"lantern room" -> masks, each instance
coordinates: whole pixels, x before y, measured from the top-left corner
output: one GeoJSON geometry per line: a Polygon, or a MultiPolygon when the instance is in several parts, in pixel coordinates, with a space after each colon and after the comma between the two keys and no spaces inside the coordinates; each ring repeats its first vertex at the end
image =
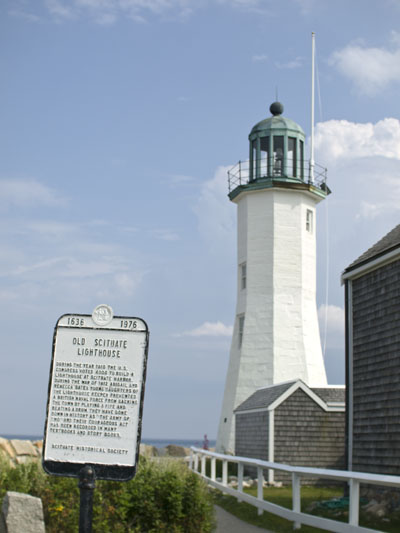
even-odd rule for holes
{"type": "Polygon", "coordinates": [[[232,201],[243,191],[277,187],[294,188],[303,188],[323,199],[330,191],[326,183],[327,173],[326,168],[305,159],[305,134],[302,128],[292,120],[282,116],[284,108],[280,102],[273,102],[269,108],[272,116],[257,123],[252,129],[249,135],[249,144],[250,152],[248,161],[240,161],[228,171],[229,196],[232,201]]]}
{"type": "Polygon", "coordinates": [[[304,151],[305,135],[301,127],[293,121],[282,116],[283,110],[283,105],[279,102],[274,102],[270,107],[271,117],[260,122],[253,127],[249,136],[250,146],[250,154],[249,177],[250,181],[262,178],[294,178],[304,181],[304,151]]]}

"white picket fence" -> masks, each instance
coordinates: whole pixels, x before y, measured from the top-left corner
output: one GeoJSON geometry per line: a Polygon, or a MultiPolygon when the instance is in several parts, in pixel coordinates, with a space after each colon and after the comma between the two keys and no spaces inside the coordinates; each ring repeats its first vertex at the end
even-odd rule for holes
{"type": "Polygon", "coordinates": [[[269,512],[294,522],[294,528],[298,529],[303,524],[338,533],[357,532],[361,533],[374,532],[375,530],[359,526],[359,509],[360,483],[372,485],[387,486],[400,488],[400,476],[381,475],[349,471],[344,471],[303,467],[298,467],[249,458],[221,454],[198,448],[192,446],[189,467],[206,480],[209,485],[237,498],[239,502],[244,501],[258,508],[258,513],[269,512]],[[301,476],[329,479],[347,482],[349,486],[349,522],[345,523],[308,514],[301,511],[301,476]],[[291,474],[292,480],[292,509],[288,509],[264,500],[263,493],[264,471],[269,469],[282,471],[291,474]],[[257,468],[257,498],[243,492],[243,474],[245,465],[257,468]],[[228,463],[237,463],[238,479],[238,489],[228,486],[228,463]],[[216,481],[216,460],[222,460],[222,481],[216,481]],[[206,477],[206,460],[211,462],[211,477],[206,477]]]}

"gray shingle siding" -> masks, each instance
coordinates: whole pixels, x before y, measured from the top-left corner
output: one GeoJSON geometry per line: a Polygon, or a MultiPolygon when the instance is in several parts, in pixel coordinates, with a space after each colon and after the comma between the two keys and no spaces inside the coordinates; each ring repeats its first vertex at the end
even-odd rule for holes
{"type": "Polygon", "coordinates": [[[353,469],[384,474],[400,474],[400,428],[398,422],[400,415],[400,261],[398,260],[366,274],[352,281],[353,325],[353,469]]]}
{"type": "MultiPolygon", "coordinates": [[[[274,422],[274,461],[279,463],[320,468],[344,468],[344,458],[345,446],[344,437],[345,427],[344,412],[328,412],[323,409],[307,394],[301,389],[297,389],[275,409],[274,422]]],[[[268,460],[268,450],[269,442],[268,433],[269,411],[263,410],[252,412],[241,411],[236,413],[236,431],[235,454],[242,456],[268,460]]],[[[275,470],[275,481],[290,482],[289,476],[275,470]]],[[[343,389],[336,393],[329,394],[330,398],[343,398],[343,389]]],[[[306,482],[316,482],[316,478],[309,478],[306,482]]],[[[251,475],[255,474],[254,469],[247,472],[251,475]]]]}
{"type": "MultiPolygon", "coordinates": [[[[343,469],[345,448],[344,439],[344,412],[327,412],[314,402],[299,388],[284,402],[275,411],[275,462],[299,466],[305,466],[317,468],[328,468],[343,469]]],[[[275,480],[288,481],[290,477],[276,471],[275,480]]],[[[316,478],[309,478],[308,482],[315,482],[316,478]]]]}
{"type": "MultiPolygon", "coordinates": [[[[268,460],[269,422],[269,411],[261,411],[252,413],[236,414],[236,424],[235,455],[257,459],[268,460]]],[[[245,475],[256,476],[256,469],[247,467],[245,469],[245,475]]]]}
{"type": "Polygon", "coordinates": [[[236,415],[236,426],[240,430],[236,432],[235,451],[235,455],[268,460],[268,419],[269,415],[268,411],[262,411],[262,412],[239,414],[236,415]]]}

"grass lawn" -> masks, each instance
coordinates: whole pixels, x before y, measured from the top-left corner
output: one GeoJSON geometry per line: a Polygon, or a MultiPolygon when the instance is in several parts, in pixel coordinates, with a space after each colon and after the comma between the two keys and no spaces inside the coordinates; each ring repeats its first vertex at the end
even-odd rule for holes
{"type": "MultiPolygon", "coordinates": [[[[240,503],[233,497],[213,490],[215,503],[239,518],[251,524],[279,533],[293,533],[293,523],[270,513],[265,512],[259,517],[256,508],[244,502],[240,503]]],[[[327,509],[317,508],[313,510],[307,510],[313,502],[330,500],[334,498],[339,498],[343,496],[343,489],[339,487],[314,487],[302,486],[301,493],[302,511],[340,521],[348,522],[348,509],[327,509]]],[[[400,533],[400,512],[385,518],[373,518],[360,509],[360,525],[366,527],[389,533],[400,533]]],[[[292,508],[292,495],[291,486],[279,488],[269,487],[264,489],[264,499],[286,508],[292,508]]],[[[312,533],[325,531],[312,527],[303,525],[298,531],[302,533],[312,533]]],[[[246,493],[256,496],[257,492],[256,488],[245,489],[246,493]]]]}

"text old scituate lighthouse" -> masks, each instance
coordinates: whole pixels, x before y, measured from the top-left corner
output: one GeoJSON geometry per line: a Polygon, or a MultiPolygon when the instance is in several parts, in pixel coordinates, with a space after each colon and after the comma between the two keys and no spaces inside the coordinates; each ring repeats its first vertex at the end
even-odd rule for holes
{"type": "Polygon", "coordinates": [[[326,185],[326,170],[319,172],[312,165],[307,165],[304,158],[305,135],[301,127],[293,121],[282,116],[283,108],[282,103],[276,102],[269,107],[272,116],[256,124],[250,132],[250,158],[248,163],[239,163],[229,173],[229,197],[237,206],[237,304],[230,356],[217,439],[217,452],[234,452],[234,409],[259,388],[295,379],[300,379],[312,387],[327,385],[327,381],[320,340],[316,301],[316,206],[330,192],[326,185]]]}

